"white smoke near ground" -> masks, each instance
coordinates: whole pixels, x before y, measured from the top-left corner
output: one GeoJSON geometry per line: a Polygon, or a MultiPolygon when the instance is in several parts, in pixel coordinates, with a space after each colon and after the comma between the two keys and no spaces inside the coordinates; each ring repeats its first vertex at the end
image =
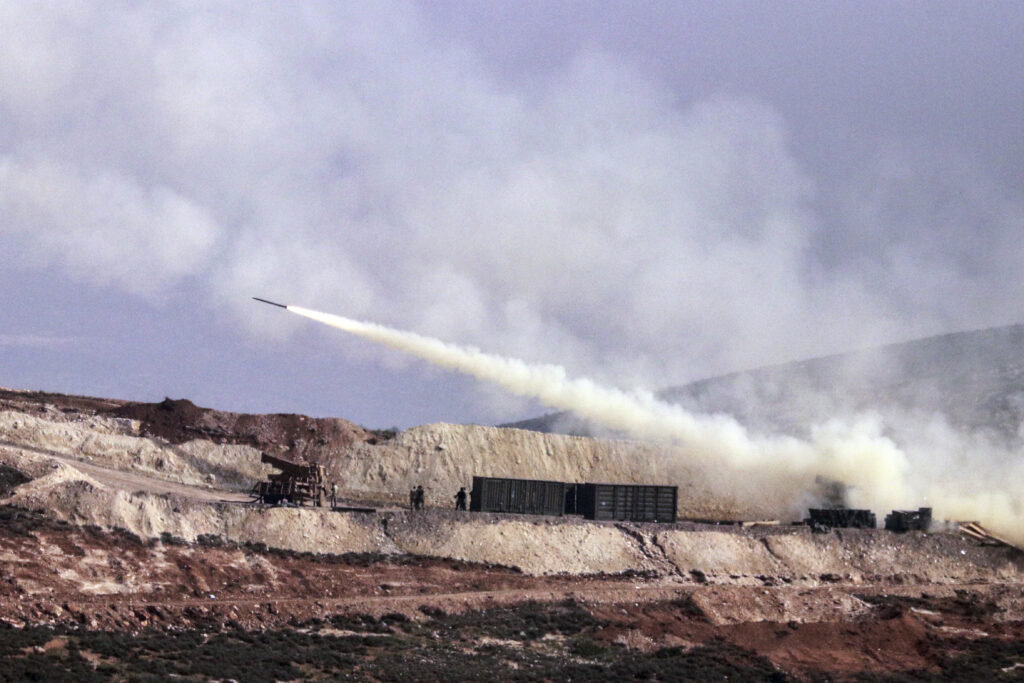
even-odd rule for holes
{"type": "MultiPolygon", "coordinates": [[[[829,420],[812,428],[808,439],[785,436],[754,436],[728,415],[699,415],[659,400],[650,392],[639,390],[631,392],[605,387],[586,378],[570,378],[562,366],[536,365],[388,327],[290,305],[291,312],[412,355],[433,364],[497,384],[516,395],[533,397],[551,408],[569,410],[579,416],[639,438],[678,446],[685,455],[688,464],[706,472],[723,469],[737,478],[732,489],[756,495],[757,504],[782,515],[800,514],[814,499],[823,480],[843,483],[849,505],[880,510],[905,509],[916,501],[929,501],[938,517],[980,520],[1015,538],[1024,540],[1024,511],[1008,486],[981,476],[966,484],[962,478],[949,479],[950,471],[935,458],[918,457],[916,463],[884,433],[881,419],[875,415],[863,415],[853,421],[829,420]]],[[[944,425],[934,424],[934,440],[919,444],[923,447],[941,445],[942,450],[963,442],[957,434],[943,431],[944,425]]]]}

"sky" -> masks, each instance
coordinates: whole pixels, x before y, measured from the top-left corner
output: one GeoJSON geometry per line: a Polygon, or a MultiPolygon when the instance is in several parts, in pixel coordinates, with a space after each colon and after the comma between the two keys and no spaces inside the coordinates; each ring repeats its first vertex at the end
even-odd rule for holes
{"type": "Polygon", "coordinates": [[[543,413],[539,405],[250,300],[256,296],[383,324],[535,363],[554,364],[612,387],[658,389],[727,372],[948,332],[1021,322],[1024,287],[1024,4],[1017,2],[585,2],[525,0],[514,2],[0,2],[0,357],[0,386],[150,401],[169,396],[220,409],[339,416],[376,429],[436,422],[499,423],[543,413]]]}

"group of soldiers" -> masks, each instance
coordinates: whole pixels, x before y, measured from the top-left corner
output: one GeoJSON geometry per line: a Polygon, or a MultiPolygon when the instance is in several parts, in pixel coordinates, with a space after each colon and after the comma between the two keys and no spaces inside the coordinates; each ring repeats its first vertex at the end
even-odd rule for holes
{"type": "Polygon", "coordinates": [[[418,510],[422,509],[424,505],[425,493],[423,486],[420,485],[409,490],[409,501],[410,509],[414,510],[418,510]]]}
{"type": "MultiPolygon", "coordinates": [[[[409,505],[411,510],[420,510],[424,508],[425,495],[425,491],[422,485],[410,489],[409,495],[409,505]]],[[[453,496],[456,510],[467,510],[467,505],[468,495],[465,487],[460,487],[459,491],[453,496]]]]}

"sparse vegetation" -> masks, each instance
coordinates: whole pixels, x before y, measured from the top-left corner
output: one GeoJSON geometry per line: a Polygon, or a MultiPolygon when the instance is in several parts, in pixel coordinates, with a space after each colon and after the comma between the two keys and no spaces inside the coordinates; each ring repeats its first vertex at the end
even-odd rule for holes
{"type": "Polygon", "coordinates": [[[952,597],[936,597],[924,596],[920,597],[891,595],[857,595],[858,598],[877,607],[881,618],[894,618],[900,616],[910,609],[914,608],[956,615],[973,619],[984,619],[989,618],[1004,610],[993,601],[979,594],[961,589],[957,589],[952,597]]]}
{"type": "Polygon", "coordinates": [[[38,511],[24,509],[12,506],[0,505],[0,523],[12,534],[24,536],[37,529],[64,529],[69,526],[64,522],[50,519],[38,511]]]}
{"type": "Polygon", "coordinates": [[[17,486],[30,481],[29,477],[20,471],[12,467],[0,463],[0,497],[4,497],[17,486]]]}
{"type": "Polygon", "coordinates": [[[372,436],[366,441],[371,444],[376,444],[391,440],[401,433],[401,429],[396,426],[386,429],[366,429],[372,436]]]}
{"type": "Polygon", "coordinates": [[[189,545],[185,539],[175,536],[169,532],[164,531],[160,535],[160,542],[166,545],[179,546],[189,545]]]}
{"type": "Polygon", "coordinates": [[[332,619],[324,627],[352,631],[354,635],[329,635],[318,630],[246,631],[232,628],[222,631],[146,631],[137,635],[116,632],[39,628],[16,629],[0,625],[0,680],[165,680],[172,677],[187,680],[231,679],[252,681],[309,680],[435,681],[440,680],[490,681],[571,680],[606,681],[635,680],[706,680],[726,678],[738,681],[787,680],[785,675],[757,655],[720,641],[694,649],[664,648],[646,654],[604,644],[587,635],[601,623],[574,602],[554,604],[529,603],[514,608],[477,611],[458,615],[436,614],[425,622],[413,622],[398,614],[378,618],[365,615],[332,619]]]}

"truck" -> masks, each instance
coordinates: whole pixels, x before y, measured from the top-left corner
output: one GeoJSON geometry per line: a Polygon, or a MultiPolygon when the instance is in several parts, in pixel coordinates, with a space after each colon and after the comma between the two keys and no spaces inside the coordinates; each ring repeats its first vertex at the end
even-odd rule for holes
{"type": "Polygon", "coordinates": [[[251,491],[255,502],[271,505],[286,503],[297,506],[302,506],[309,502],[321,507],[327,494],[325,472],[323,466],[292,461],[263,452],[260,460],[282,471],[270,475],[267,481],[256,482],[251,491]]]}

